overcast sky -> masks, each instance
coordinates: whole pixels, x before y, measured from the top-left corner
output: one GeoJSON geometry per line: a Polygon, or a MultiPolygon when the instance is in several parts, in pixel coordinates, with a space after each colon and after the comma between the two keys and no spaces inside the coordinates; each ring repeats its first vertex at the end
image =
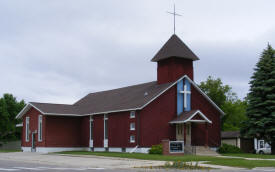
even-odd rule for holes
{"type": "Polygon", "coordinates": [[[30,0],[1,0],[0,5],[0,71],[1,75],[0,94],[11,93],[20,100],[59,103],[73,103],[90,92],[106,90],[156,80],[156,64],[149,61],[173,33],[173,17],[165,12],[172,11],[174,2],[176,2],[176,11],[184,16],[177,18],[177,24],[176,34],[199,56],[200,60],[195,62],[194,69],[196,83],[206,80],[207,76],[220,77],[224,83],[230,85],[240,98],[246,97],[249,87],[248,83],[260,54],[268,42],[275,47],[275,0],[269,0],[169,0],[117,0],[113,1],[107,0],[94,1],[88,0],[48,0],[44,1],[30,0]]]}

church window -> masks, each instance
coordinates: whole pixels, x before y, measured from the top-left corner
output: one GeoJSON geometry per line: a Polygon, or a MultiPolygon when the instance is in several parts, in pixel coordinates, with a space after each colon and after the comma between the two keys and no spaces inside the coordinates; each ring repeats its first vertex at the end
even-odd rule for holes
{"type": "Polygon", "coordinates": [[[105,113],[104,118],[104,139],[107,140],[108,140],[108,117],[105,113]]]}
{"type": "Polygon", "coordinates": [[[130,118],[135,118],[135,111],[131,111],[130,114],[130,118]]]}
{"type": "Polygon", "coordinates": [[[26,117],[26,121],[25,130],[25,141],[28,142],[29,140],[29,121],[30,117],[26,117]]]}
{"type": "Polygon", "coordinates": [[[130,123],[130,130],[135,130],[135,123],[130,123]]]}
{"type": "Polygon", "coordinates": [[[130,143],[135,143],[135,137],[136,136],[132,135],[130,137],[130,143]]]}
{"type": "Polygon", "coordinates": [[[38,122],[38,141],[40,141],[41,143],[42,139],[42,115],[39,115],[38,122]]]}

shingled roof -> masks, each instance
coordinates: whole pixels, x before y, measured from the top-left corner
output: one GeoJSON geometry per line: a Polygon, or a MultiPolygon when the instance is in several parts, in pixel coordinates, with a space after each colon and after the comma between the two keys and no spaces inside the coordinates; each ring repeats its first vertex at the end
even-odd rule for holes
{"type": "MultiPolygon", "coordinates": [[[[189,111],[185,111],[180,114],[173,120],[168,123],[174,124],[181,123],[186,123],[192,121],[190,122],[194,121],[193,122],[197,120],[193,120],[191,119],[195,117],[194,116],[198,114],[203,119],[203,121],[210,123],[212,123],[212,121],[211,121],[199,110],[193,110],[189,111]]],[[[198,121],[202,121],[202,120],[198,120],[198,121]]]]}
{"type": "Polygon", "coordinates": [[[117,111],[122,110],[133,110],[141,108],[149,102],[155,97],[170,87],[174,83],[159,84],[155,81],[142,84],[111,90],[93,93],[91,93],[86,96],[74,104],[75,105],[85,109],[85,113],[89,113],[93,114],[117,111]]]}
{"type": "Polygon", "coordinates": [[[66,104],[59,104],[43,103],[31,102],[27,105],[24,108],[15,118],[21,118],[27,111],[33,107],[37,110],[42,114],[47,115],[54,115],[75,116],[79,116],[101,114],[124,111],[139,110],[143,109],[147,105],[153,101],[174,85],[179,81],[183,79],[188,79],[191,84],[222,114],[224,115],[224,112],[204,93],[202,91],[186,74],[173,83],[157,84],[157,81],[150,82],[121,88],[106,91],[91,93],[86,96],[78,101],[74,104],[70,105],[66,104]]]}
{"type": "Polygon", "coordinates": [[[221,138],[227,139],[232,138],[239,138],[240,136],[240,131],[226,131],[221,133],[221,138]]]}
{"type": "Polygon", "coordinates": [[[69,114],[74,115],[76,114],[81,115],[81,108],[79,106],[75,106],[67,104],[60,104],[46,103],[30,102],[31,106],[32,105],[41,111],[41,113],[46,114],[69,114]]]}
{"type": "Polygon", "coordinates": [[[187,59],[195,61],[195,60],[199,60],[199,59],[188,47],[177,35],[173,34],[170,38],[158,52],[151,60],[151,61],[156,62],[166,59],[170,57],[175,57],[187,59]]]}
{"type": "Polygon", "coordinates": [[[35,102],[31,102],[16,116],[19,118],[32,107],[33,107],[39,111],[43,114],[48,115],[53,115],[80,116],[94,114],[98,114],[114,112],[120,111],[137,110],[142,108],[163,92],[170,88],[174,83],[159,84],[155,81],[151,82],[120,88],[106,91],[91,93],[81,99],[73,105],[63,104],[41,103],[35,102]]]}

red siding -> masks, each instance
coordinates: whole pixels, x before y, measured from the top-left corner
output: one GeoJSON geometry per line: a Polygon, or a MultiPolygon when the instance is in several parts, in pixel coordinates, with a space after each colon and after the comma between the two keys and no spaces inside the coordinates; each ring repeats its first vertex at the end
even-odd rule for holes
{"type": "MultiPolygon", "coordinates": [[[[36,141],[36,147],[87,147],[89,143],[89,117],[82,117],[48,116],[43,116],[42,127],[42,142],[38,142],[38,134],[35,135],[36,141]]],[[[29,138],[29,142],[25,142],[25,128],[26,116],[30,117],[30,128],[31,132],[30,133],[36,130],[38,131],[38,119],[39,111],[33,108],[31,108],[23,117],[22,140],[22,147],[31,147],[32,141],[31,133],[29,138]]]]}
{"type": "Polygon", "coordinates": [[[135,118],[131,118],[130,120],[130,113],[128,110],[127,112],[123,112],[115,113],[108,114],[108,121],[109,129],[108,127],[109,135],[108,137],[109,147],[135,147],[137,144],[137,124],[136,122],[137,114],[135,118]],[[130,135],[134,135],[135,137],[135,143],[130,143],[130,135]],[[133,123],[131,122],[135,123],[135,130],[131,131],[130,128],[130,123],[133,123]]]}
{"type": "Polygon", "coordinates": [[[93,137],[94,137],[93,140],[94,147],[103,147],[104,139],[103,141],[104,137],[104,115],[97,115],[93,116],[94,123],[93,132],[94,130],[93,137]]]}
{"type": "MultiPolygon", "coordinates": [[[[51,116],[47,116],[46,131],[46,146],[49,147],[82,147],[81,128],[82,121],[83,117],[71,117],[65,116],[67,117],[51,116]]],[[[89,137],[89,136],[90,135],[86,136],[89,137]]]]}
{"type": "MultiPolygon", "coordinates": [[[[191,100],[191,108],[194,109],[199,109],[206,117],[212,121],[212,124],[209,124],[208,129],[209,135],[208,133],[208,138],[209,146],[211,147],[215,147],[220,146],[220,141],[221,141],[220,137],[221,127],[220,129],[221,120],[220,122],[221,115],[219,111],[201,94],[192,86],[191,89],[192,89],[191,100]]],[[[192,124],[192,132],[191,130],[192,136],[192,144],[195,145],[204,145],[205,143],[205,125],[203,124],[192,124]]]]}
{"type": "Polygon", "coordinates": [[[85,147],[89,147],[90,131],[90,122],[89,124],[90,117],[88,116],[86,116],[82,118],[81,129],[81,145],[85,147]]]}
{"type": "MultiPolygon", "coordinates": [[[[108,114],[108,135],[109,147],[135,147],[139,141],[139,146],[144,147],[150,147],[156,144],[160,144],[163,139],[176,140],[176,135],[175,126],[168,123],[176,117],[176,86],[174,86],[148,105],[142,111],[136,111],[136,117],[130,120],[130,112],[121,112],[108,114]],[[135,131],[130,131],[130,123],[135,121],[135,131]],[[130,143],[130,135],[135,135],[136,143],[130,143]],[[141,136],[137,136],[139,132],[141,136]]],[[[48,147],[89,147],[89,117],[79,117],[43,116],[43,142],[36,142],[37,147],[43,146],[48,147]]],[[[208,138],[209,146],[220,146],[220,114],[208,100],[204,97],[192,86],[191,108],[200,110],[213,122],[208,126],[209,131],[208,138]]],[[[103,147],[104,131],[104,115],[93,115],[94,125],[93,132],[94,140],[94,147],[103,147]]],[[[22,146],[31,146],[31,134],[30,137],[30,141],[26,143],[25,140],[25,122],[26,116],[30,116],[30,128],[31,132],[37,130],[38,124],[38,118],[39,112],[32,108],[24,115],[23,119],[22,146]]],[[[192,145],[205,145],[205,124],[192,124],[192,145]]],[[[198,115],[193,119],[201,119],[198,115]]]]}
{"type": "Polygon", "coordinates": [[[157,75],[158,84],[166,83],[175,81],[184,75],[188,75],[189,78],[193,80],[193,62],[194,61],[180,58],[170,58],[158,62],[157,75]]]}
{"type": "Polygon", "coordinates": [[[140,146],[145,147],[151,147],[151,146],[156,144],[160,144],[163,139],[166,139],[175,140],[176,137],[175,126],[168,123],[176,117],[176,87],[174,86],[167,91],[159,97],[154,101],[152,102],[141,111],[140,112],[140,146]]]}
{"type": "MultiPolygon", "coordinates": [[[[23,117],[22,137],[21,145],[24,147],[31,147],[32,143],[32,135],[31,133],[35,131],[36,129],[38,133],[38,117],[41,113],[35,109],[33,108],[31,108],[23,117]],[[27,142],[25,141],[26,137],[25,131],[26,131],[25,125],[26,121],[26,117],[30,117],[29,126],[30,131],[29,134],[29,141],[27,142]]],[[[38,134],[35,135],[36,145],[37,147],[41,147],[45,146],[45,128],[46,120],[45,116],[43,116],[42,121],[42,142],[38,142],[38,134]]]]}

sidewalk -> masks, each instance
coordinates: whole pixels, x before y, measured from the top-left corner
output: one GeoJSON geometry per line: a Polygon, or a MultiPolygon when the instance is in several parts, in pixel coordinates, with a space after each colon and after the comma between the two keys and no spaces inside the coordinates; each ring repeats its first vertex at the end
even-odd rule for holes
{"type": "Polygon", "coordinates": [[[256,158],[248,158],[244,157],[232,156],[227,156],[221,155],[216,157],[225,158],[232,158],[239,159],[252,160],[266,160],[275,161],[275,159],[270,159],[256,158]]]}

